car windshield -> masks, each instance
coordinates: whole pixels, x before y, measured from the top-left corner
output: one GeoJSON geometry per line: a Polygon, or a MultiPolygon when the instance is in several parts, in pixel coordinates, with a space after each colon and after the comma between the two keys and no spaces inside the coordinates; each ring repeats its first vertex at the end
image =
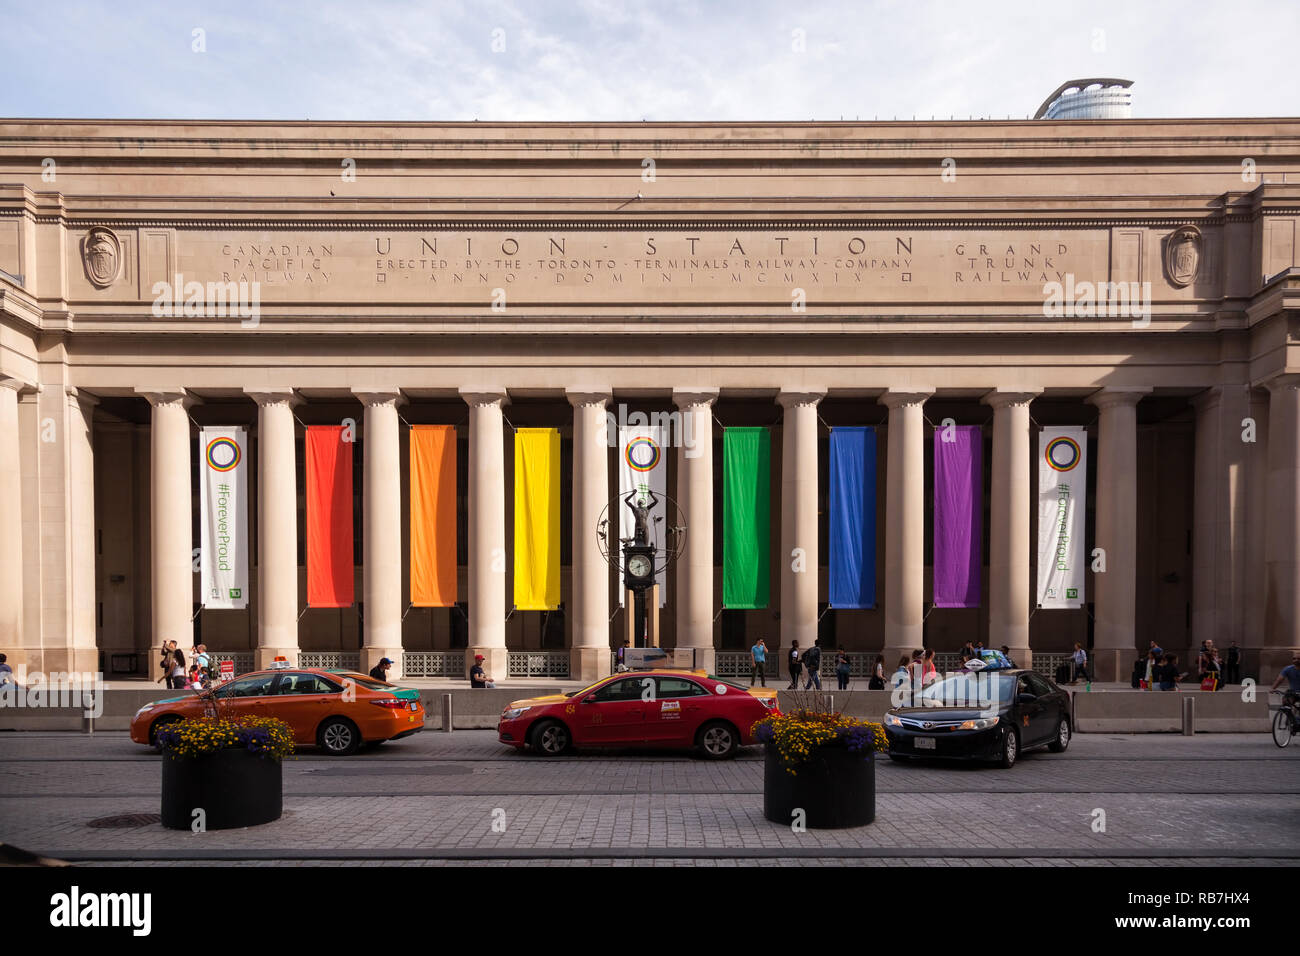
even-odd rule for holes
{"type": "Polygon", "coordinates": [[[565,697],[580,697],[595,690],[606,682],[610,678],[601,678],[601,679],[579,690],[566,693],[565,697]]]}
{"type": "MultiPolygon", "coordinates": [[[[915,694],[916,706],[988,707],[994,702],[1006,702],[1011,700],[1015,686],[1015,676],[1008,673],[952,673],[915,694]]],[[[904,705],[912,705],[909,699],[904,705]]]]}

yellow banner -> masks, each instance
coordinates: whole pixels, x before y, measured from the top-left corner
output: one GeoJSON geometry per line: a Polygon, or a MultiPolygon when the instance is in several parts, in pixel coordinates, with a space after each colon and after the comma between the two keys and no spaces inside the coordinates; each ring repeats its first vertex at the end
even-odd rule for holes
{"type": "Polygon", "coordinates": [[[550,428],[520,428],[515,431],[514,483],[515,489],[514,516],[514,604],[517,610],[553,610],[560,604],[560,436],[558,430],[550,428]]]}
{"type": "Polygon", "coordinates": [[[448,607],[454,605],[457,597],[456,456],[456,433],[453,425],[414,425],[410,432],[410,592],[412,605],[422,607],[448,607]]]}

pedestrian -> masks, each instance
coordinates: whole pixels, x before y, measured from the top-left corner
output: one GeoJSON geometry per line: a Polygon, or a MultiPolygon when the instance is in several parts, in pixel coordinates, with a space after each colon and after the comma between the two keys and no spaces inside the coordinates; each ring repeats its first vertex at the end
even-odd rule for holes
{"type": "Polygon", "coordinates": [[[812,646],[805,653],[803,657],[803,665],[808,677],[804,687],[805,691],[815,685],[818,690],[822,690],[819,671],[821,656],[821,650],[819,646],[819,639],[815,639],[812,646]]]}
{"type": "Polygon", "coordinates": [[[1177,689],[1177,683],[1182,679],[1177,670],[1177,656],[1169,652],[1164,658],[1164,664],[1156,669],[1154,678],[1160,691],[1172,691],[1177,689]]]}
{"type": "Polygon", "coordinates": [[[161,675],[158,679],[159,684],[166,681],[168,689],[172,688],[171,676],[173,668],[174,659],[173,652],[175,645],[175,641],[163,641],[161,647],[161,652],[160,665],[161,675]]]}
{"type": "Polygon", "coordinates": [[[391,659],[384,657],[377,664],[369,673],[370,677],[380,681],[388,682],[387,673],[394,663],[391,659]]]}
{"type": "Polygon", "coordinates": [[[0,653],[0,687],[13,681],[13,672],[11,667],[7,663],[7,655],[0,653]]]}
{"type": "Polygon", "coordinates": [[[842,690],[848,690],[851,672],[851,665],[845,650],[838,650],[835,670],[837,679],[837,689],[842,690]]]}
{"type": "Polygon", "coordinates": [[[1294,653],[1291,664],[1280,671],[1270,691],[1276,691],[1284,680],[1288,682],[1289,690],[1284,693],[1283,702],[1287,703],[1300,693],[1300,653],[1294,653]]]}
{"type": "Polygon", "coordinates": [[[914,692],[924,686],[924,651],[920,649],[912,651],[909,667],[909,678],[910,684],[914,692]]]}
{"type": "Polygon", "coordinates": [[[1148,652],[1145,668],[1145,685],[1148,690],[1154,689],[1155,677],[1156,671],[1160,666],[1160,657],[1154,648],[1148,652]]]}
{"type": "Polygon", "coordinates": [[[923,660],[923,676],[922,680],[923,686],[927,686],[938,679],[937,667],[935,663],[935,653],[933,649],[925,649],[923,660]]]}
{"type": "Polygon", "coordinates": [[[876,655],[872,674],[868,686],[870,690],[881,690],[885,689],[885,675],[884,671],[885,661],[883,654],[876,655]]]}
{"type": "Polygon", "coordinates": [[[1241,653],[1236,641],[1234,639],[1226,653],[1226,666],[1224,676],[1224,684],[1240,684],[1240,675],[1241,653]]]}
{"type": "Polygon", "coordinates": [[[481,663],[485,660],[484,655],[476,654],[474,660],[474,664],[470,671],[471,688],[494,688],[495,684],[490,675],[487,675],[481,663]]]}
{"type": "Polygon", "coordinates": [[[1207,649],[1204,673],[1202,677],[1201,690],[1217,691],[1222,685],[1221,676],[1221,667],[1217,650],[1212,645],[1207,649]]]}
{"type": "Polygon", "coordinates": [[[1010,648],[1006,645],[1001,645],[1001,651],[1011,668],[1015,668],[1016,665],[1010,654],[1010,648]]]}
{"type": "Polygon", "coordinates": [[[1164,651],[1156,641],[1153,640],[1149,642],[1149,650],[1155,654],[1157,661],[1161,660],[1164,655],[1164,651]]]}
{"type": "Polygon", "coordinates": [[[1073,669],[1071,684],[1077,683],[1081,675],[1086,682],[1091,682],[1087,669],[1087,654],[1080,643],[1075,643],[1075,649],[1071,658],[1073,669]]]}
{"type": "Polygon", "coordinates": [[[895,689],[909,681],[908,673],[909,657],[905,655],[900,657],[896,671],[890,677],[891,689],[895,689]]]}
{"type": "Polygon", "coordinates": [[[766,644],[760,636],[751,648],[751,687],[755,685],[756,678],[765,688],[766,644]]]}
{"type": "Polygon", "coordinates": [[[792,644],[787,656],[790,679],[790,683],[786,689],[793,690],[797,689],[802,664],[797,639],[792,644]]]}
{"type": "Polygon", "coordinates": [[[184,655],[180,648],[175,646],[174,640],[171,644],[173,648],[173,657],[168,688],[177,689],[185,689],[187,669],[184,655]]]}

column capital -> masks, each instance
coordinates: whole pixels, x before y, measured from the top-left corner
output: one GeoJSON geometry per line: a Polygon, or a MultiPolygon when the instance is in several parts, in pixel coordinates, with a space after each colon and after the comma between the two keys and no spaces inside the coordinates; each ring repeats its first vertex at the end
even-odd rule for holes
{"type": "Polygon", "coordinates": [[[1300,387],[1300,373],[1280,373],[1260,383],[1264,387],[1271,393],[1288,388],[1296,388],[1300,387]]]}
{"type": "Polygon", "coordinates": [[[0,388],[7,388],[19,393],[28,390],[39,391],[39,385],[5,373],[0,373],[0,388]]]}
{"type": "Polygon", "coordinates": [[[576,387],[566,389],[566,397],[570,404],[575,407],[589,405],[598,405],[602,408],[606,407],[608,402],[612,400],[612,390],[607,388],[593,387],[576,387]]]}
{"type": "Polygon", "coordinates": [[[150,387],[137,387],[134,391],[138,395],[147,399],[152,406],[156,407],[164,405],[179,404],[186,409],[199,402],[198,398],[184,388],[150,387]]]}
{"type": "Polygon", "coordinates": [[[65,386],[65,393],[70,403],[79,406],[84,409],[100,404],[100,399],[87,391],[71,386],[65,386]]]}
{"type": "Polygon", "coordinates": [[[352,388],[352,394],[366,407],[390,404],[397,405],[405,402],[405,398],[400,389],[370,388],[352,388]]]}
{"type": "Polygon", "coordinates": [[[291,407],[302,403],[303,399],[290,386],[263,386],[252,388],[245,388],[244,393],[261,407],[279,404],[286,404],[291,407]]]}
{"type": "Polygon", "coordinates": [[[922,404],[933,395],[935,389],[922,386],[914,386],[904,389],[888,389],[877,399],[878,403],[884,405],[890,409],[907,405],[922,404]]]}
{"type": "Polygon", "coordinates": [[[478,386],[458,389],[460,396],[469,406],[481,406],[508,403],[509,399],[507,391],[504,387],[486,386],[478,386]]]}
{"type": "Polygon", "coordinates": [[[1104,387],[1086,397],[1085,401],[1096,406],[1101,409],[1122,406],[1135,407],[1142,398],[1150,394],[1154,390],[1148,386],[1125,386],[1121,387],[1104,387]]]}
{"type": "Polygon", "coordinates": [[[1006,389],[996,388],[983,395],[981,399],[982,403],[997,409],[1015,405],[1027,405],[1041,394],[1041,388],[1023,387],[1016,389],[1006,389]]]}
{"type": "Polygon", "coordinates": [[[673,388],[672,393],[672,399],[675,405],[680,408],[693,405],[702,405],[711,406],[719,398],[719,390],[715,388],[673,388]]]}
{"type": "Polygon", "coordinates": [[[808,405],[817,406],[826,394],[826,389],[806,389],[804,390],[783,390],[778,393],[776,400],[782,408],[787,409],[798,406],[808,405]]]}

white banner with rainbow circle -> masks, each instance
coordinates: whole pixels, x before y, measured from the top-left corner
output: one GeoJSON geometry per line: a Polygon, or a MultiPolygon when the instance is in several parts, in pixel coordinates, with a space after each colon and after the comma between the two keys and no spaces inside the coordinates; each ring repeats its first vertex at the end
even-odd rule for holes
{"type": "MultiPolygon", "coordinates": [[[[619,518],[620,538],[626,539],[634,536],[634,517],[624,501],[629,494],[635,492],[635,500],[643,504],[657,498],[651,509],[648,529],[651,544],[662,548],[666,532],[666,510],[667,464],[662,425],[626,426],[619,429],[619,518]]],[[[656,572],[656,581],[659,587],[659,603],[662,608],[666,602],[666,575],[661,566],[656,572]]],[[[621,581],[618,586],[619,604],[623,604],[623,589],[621,581]]]]}
{"type": "Polygon", "coordinates": [[[1084,529],[1087,487],[1087,438],[1085,430],[1079,427],[1044,427],[1039,436],[1038,473],[1038,549],[1037,604],[1043,608],[1078,608],[1085,604],[1085,554],[1084,529]]]}
{"type": "Polygon", "coordinates": [[[247,430],[239,427],[203,428],[199,432],[200,502],[201,539],[200,543],[201,601],[205,609],[242,609],[247,607],[249,587],[247,465],[247,430]]]}

